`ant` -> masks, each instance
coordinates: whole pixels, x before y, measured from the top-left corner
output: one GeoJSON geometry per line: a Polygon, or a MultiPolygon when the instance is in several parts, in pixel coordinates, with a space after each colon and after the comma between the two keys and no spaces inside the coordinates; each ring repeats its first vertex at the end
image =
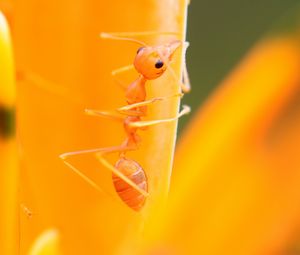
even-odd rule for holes
{"type": "Polygon", "coordinates": [[[126,89],[125,94],[128,105],[118,108],[117,111],[126,117],[109,112],[101,111],[86,108],[85,113],[91,115],[111,118],[122,122],[127,136],[125,140],[121,145],[112,147],[91,149],[64,153],[59,156],[65,164],[97,190],[101,189],[96,184],[79,170],[66,160],[75,155],[91,153],[95,155],[99,162],[112,171],[112,178],[115,189],[122,201],[135,211],[140,211],[143,207],[148,196],[148,183],[146,174],[144,170],[137,161],[126,157],[126,152],[131,151],[138,150],[141,140],[140,136],[136,132],[150,126],[174,121],[186,114],[190,113],[190,108],[184,105],[182,110],[176,117],[157,120],[143,121],[141,118],[147,115],[147,106],[153,104],[154,102],[164,100],[175,97],[180,97],[184,94],[180,93],[174,95],[162,97],[156,97],[146,101],[146,90],[145,86],[147,81],[157,79],[167,70],[169,70],[173,78],[180,83],[183,92],[188,92],[190,88],[187,72],[185,67],[183,73],[183,77],[184,83],[179,82],[174,71],[170,65],[173,55],[180,46],[188,45],[178,40],[174,40],[168,43],[155,46],[149,46],[142,42],[132,38],[128,38],[127,36],[151,35],[156,34],[173,35],[179,33],[169,32],[152,32],[123,33],[101,33],[100,37],[104,39],[121,40],[130,41],[138,44],[143,47],[139,48],[135,57],[133,66],[128,66],[118,69],[112,72],[113,77],[120,73],[129,70],[134,67],[139,74],[138,78],[129,85],[126,89]],[[119,159],[114,166],[103,157],[110,153],[119,153],[119,159]]]}

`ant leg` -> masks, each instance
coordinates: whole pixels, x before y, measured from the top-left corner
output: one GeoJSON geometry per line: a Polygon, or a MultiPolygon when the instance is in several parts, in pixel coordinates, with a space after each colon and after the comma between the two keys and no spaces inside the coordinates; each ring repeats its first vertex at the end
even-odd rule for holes
{"type": "Polygon", "coordinates": [[[184,63],[183,72],[183,81],[184,87],[182,87],[182,90],[186,93],[190,91],[191,89],[191,85],[189,76],[186,63],[184,63]]]}
{"type": "Polygon", "coordinates": [[[21,83],[23,82],[27,82],[44,91],[46,91],[65,98],[68,97],[68,100],[71,100],[76,103],[81,104],[82,104],[82,98],[72,95],[72,97],[68,96],[70,94],[70,90],[64,86],[52,81],[51,81],[35,72],[27,70],[18,70],[16,73],[16,80],[21,83]]]}
{"type": "Polygon", "coordinates": [[[123,37],[119,35],[118,37],[118,33],[114,34],[110,33],[100,33],[100,37],[103,39],[119,40],[124,41],[128,41],[136,43],[143,46],[148,46],[143,42],[141,41],[136,39],[123,37]]]}
{"type": "Polygon", "coordinates": [[[182,34],[178,32],[166,31],[139,31],[137,32],[116,32],[108,33],[102,32],[100,35],[101,38],[106,39],[115,39],[115,37],[119,37],[117,38],[124,37],[141,36],[145,36],[162,35],[178,35],[182,34]]]}
{"type": "Polygon", "coordinates": [[[113,112],[103,111],[92,109],[85,109],[85,113],[89,115],[101,117],[104,117],[119,121],[123,121],[124,119],[124,117],[119,114],[113,112]]]}
{"type": "Polygon", "coordinates": [[[119,108],[116,110],[122,113],[126,113],[130,110],[134,108],[135,108],[152,104],[155,102],[164,100],[169,99],[175,97],[181,97],[184,95],[181,93],[177,93],[177,94],[169,96],[159,97],[154,98],[141,102],[128,105],[119,108]]]}
{"type": "Polygon", "coordinates": [[[174,121],[187,114],[190,113],[190,109],[191,110],[189,106],[183,105],[183,108],[181,112],[176,116],[172,118],[163,119],[159,120],[145,121],[141,121],[133,122],[129,124],[131,127],[135,127],[140,128],[155,125],[163,123],[171,122],[174,121]]]}
{"type": "Polygon", "coordinates": [[[37,86],[43,89],[56,94],[62,95],[66,95],[68,92],[68,91],[65,87],[61,86],[54,82],[48,80],[34,72],[32,72],[27,70],[25,71],[17,71],[16,76],[18,81],[22,82],[23,81],[28,81],[37,86]]]}
{"type": "Polygon", "coordinates": [[[132,150],[134,150],[134,148],[129,147],[125,145],[119,145],[121,146],[116,146],[101,148],[96,148],[92,149],[82,150],[71,152],[64,153],[58,156],[63,160],[72,156],[79,155],[97,153],[104,153],[106,154],[116,152],[124,152],[132,150]]]}
{"type": "Polygon", "coordinates": [[[185,92],[189,92],[191,89],[191,85],[188,72],[187,68],[186,59],[186,53],[187,49],[189,46],[189,42],[185,42],[184,45],[184,54],[183,71],[183,80],[184,88],[181,89],[185,92]]]}
{"type": "Polygon", "coordinates": [[[111,73],[113,76],[126,71],[132,70],[134,67],[132,64],[130,65],[129,65],[116,69],[111,72],[111,73]]]}
{"type": "MultiPolygon", "coordinates": [[[[177,76],[174,70],[167,59],[161,55],[160,56],[160,57],[164,62],[166,64],[167,68],[169,71],[175,82],[179,84],[181,86],[181,90],[185,93],[186,93],[190,92],[191,88],[190,82],[187,70],[186,62],[184,56],[183,69],[182,73],[183,75],[183,82],[181,82],[179,78],[177,76]]],[[[183,51],[184,55],[186,55],[186,51],[189,46],[189,42],[181,42],[181,45],[183,45],[183,51]]]]}
{"type": "MultiPolygon", "coordinates": [[[[91,186],[98,191],[102,193],[105,193],[97,184],[84,174],[78,169],[73,165],[66,160],[63,156],[65,155],[64,154],[60,155],[60,157],[63,161],[65,165],[66,164],[72,171],[78,175],[86,182],[91,186]]],[[[66,152],[65,154],[67,154],[66,152]]]]}
{"type": "Polygon", "coordinates": [[[124,32],[106,33],[104,32],[100,33],[100,37],[103,39],[120,40],[134,42],[138,44],[143,46],[147,46],[147,44],[141,41],[130,37],[135,36],[144,36],[163,35],[176,35],[178,36],[182,33],[177,32],[159,31],[144,31],[142,32],[124,32]]]}
{"type": "Polygon", "coordinates": [[[107,193],[101,189],[97,184],[84,174],[77,168],[67,160],[70,157],[78,155],[89,154],[95,153],[99,152],[108,154],[109,153],[126,151],[133,150],[133,148],[130,148],[123,145],[119,146],[117,146],[105,148],[99,148],[84,150],[77,151],[64,153],[60,155],[59,154],[59,158],[63,160],[64,164],[66,164],[72,171],[78,175],[91,186],[97,190],[98,191],[103,193],[107,193]]]}
{"type": "Polygon", "coordinates": [[[102,164],[107,168],[113,172],[113,173],[124,181],[129,185],[139,192],[140,193],[146,197],[149,195],[146,191],[142,189],[137,185],[130,179],[126,176],[119,170],[116,168],[105,159],[104,156],[105,153],[96,153],[96,157],[99,161],[102,164]]]}
{"type": "Polygon", "coordinates": [[[111,74],[113,77],[114,81],[115,81],[119,84],[121,88],[126,89],[128,85],[129,84],[126,84],[117,78],[117,75],[124,72],[129,71],[135,68],[134,67],[131,63],[131,65],[125,66],[112,71],[111,74]]]}
{"type": "Polygon", "coordinates": [[[188,76],[187,73],[186,66],[184,67],[183,74],[184,83],[183,84],[177,76],[174,70],[168,62],[167,61],[165,62],[168,68],[167,68],[171,74],[171,75],[176,82],[181,86],[181,90],[185,93],[188,93],[191,89],[188,76]]]}
{"type": "Polygon", "coordinates": [[[119,145],[121,146],[117,146],[105,148],[101,148],[85,150],[78,151],[65,153],[59,156],[70,169],[78,175],[89,184],[97,190],[101,192],[103,192],[103,191],[98,185],[85,175],[78,169],[69,162],[67,160],[68,157],[76,155],[80,155],[84,154],[95,153],[96,157],[99,161],[101,163],[107,168],[113,172],[116,175],[139,192],[145,196],[148,196],[148,193],[142,189],[131,180],[112,165],[106,160],[103,157],[103,155],[115,152],[124,152],[136,149],[134,147],[130,147],[126,145],[119,145]]]}

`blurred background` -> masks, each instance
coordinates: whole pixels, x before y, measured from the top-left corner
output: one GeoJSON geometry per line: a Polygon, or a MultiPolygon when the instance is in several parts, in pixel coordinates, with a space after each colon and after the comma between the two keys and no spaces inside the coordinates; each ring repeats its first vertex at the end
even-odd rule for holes
{"type": "Polygon", "coordinates": [[[243,55],[260,39],[288,12],[295,7],[299,0],[223,0],[192,0],[189,8],[187,36],[187,40],[191,43],[187,53],[187,62],[192,85],[192,89],[191,93],[185,96],[183,102],[191,105],[193,109],[192,113],[187,117],[182,118],[180,122],[180,132],[196,111],[197,107],[203,103],[213,90],[239,62],[243,55]]]}
{"type": "MultiPolygon", "coordinates": [[[[273,77],[273,69],[269,67],[269,62],[265,61],[263,66],[258,66],[257,79],[252,83],[261,82],[254,91],[251,81],[241,94],[232,93],[232,97],[228,97],[223,112],[216,97],[210,100],[217,105],[216,114],[191,128],[179,144],[175,160],[173,197],[170,216],[163,223],[170,227],[168,238],[176,244],[180,243],[185,247],[190,247],[189,241],[195,245],[195,249],[214,249],[218,246],[221,250],[211,254],[244,254],[246,253],[231,253],[222,248],[232,245],[254,248],[261,245],[259,240],[270,236],[270,243],[274,233],[282,231],[276,240],[282,241],[282,253],[257,253],[249,251],[247,254],[300,255],[299,242],[300,224],[297,217],[300,211],[300,195],[299,188],[300,178],[298,149],[300,142],[299,132],[300,128],[299,109],[289,116],[291,108],[285,109],[289,118],[278,117],[267,131],[260,118],[269,119],[281,104],[280,97],[274,94],[269,108],[259,103],[262,85],[272,87],[276,81],[272,80],[267,85],[268,79],[264,76],[273,77]],[[244,121],[243,117],[252,114],[251,102],[253,102],[254,116],[252,122],[244,121]],[[195,227],[193,237],[181,234],[190,232],[191,227],[195,227]],[[249,105],[239,108],[244,99],[248,100],[249,105]],[[224,124],[222,116],[229,122],[224,124]],[[236,102],[230,106],[231,99],[236,102]],[[261,116],[261,109],[266,111],[261,116]],[[266,131],[266,136],[260,134],[266,131]],[[199,202],[195,203],[196,196],[199,202]]],[[[193,90],[183,98],[183,103],[192,106],[192,113],[180,119],[179,129],[180,133],[198,110],[252,47],[274,28],[281,18],[298,4],[300,0],[191,0],[188,18],[187,40],[191,43],[187,53],[187,62],[193,90]]],[[[28,134],[34,133],[36,138],[27,137],[27,145],[30,150],[32,156],[30,161],[33,171],[24,168],[27,175],[22,181],[28,185],[29,189],[24,188],[24,197],[30,199],[26,202],[35,212],[35,203],[30,188],[35,187],[35,194],[43,194],[43,181],[50,186],[49,176],[53,183],[60,179],[61,190],[65,188],[64,180],[68,180],[68,185],[79,191],[76,181],[85,187],[77,178],[67,171],[59,171],[63,166],[59,163],[55,146],[47,146],[45,141],[52,145],[51,137],[41,131],[48,128],[30,127],[36,125],[24,120],[28,134]],[[39,146],[40,142],[33,130],[38,130],[40,136],[49,155],[45,155],[39,146]],[[45,173],[44,165],[51,170],[48,177],[45,173]],[[57,161],[52,161],[52,155],[56,155],[57,161]],[[42,156],[36,157],[39,152],[42,156]]],[[[77,26],[66,35],[60,30],[60,37],[66,36],[74,45],[74,49],[65,43],[66,51],[59,45],[54,45],[71,59],[78,57],[73,55],[83,42],[74,40],[72,36],[77,34],[77,26]]],[[[65,199],[72,210],[72,216],[85,220],[80,210],[82,205],[78,203],[78,197],[68,191],[72,200],[65,199]]],[[[63,0],[61,10],[68,9],[70,17],[78,19],[76,5],[63,0]]],[[[23,228],[32,234],[25,242],[30,243],[36,233],[31,232],[33,224],[23,215],[23,228]]],[[[69,151],[74,148],[73,141],[80,149],[79,142],[71,140],[75,133],[72,126],[69,145],[57,137],[58,144],[67,144],[70,148],[61,151],[69,151]]],[[[91,8],[85,13],[94,13],[86,24],[93,24],[100,18],[96,8],[91,8]]],[[[58,134],[70,133],[68,124],[61,125],[66,129],[52,123],[58,134]]],[[[21,20],[32,22],[34,29],[28,29],[35,36],[36,23],[27,12],[21,20]]],[[[66,74],[73,78],[65,84],[84,83],[73,76],[73,69],[67,69],[66,74]]],[[[62,212],[69,216],[68,211],[61,212],[60,207],[55,207],[57,220],[65,221],[62,212]]],[[[50,103],[45,108],[50,116],[49,120],[57,118],[50,103]]],[[[54,198],[52,188],[47,197],[38,203],[50,205],[49,199],[54,198]]],[[[38,108],[25,97],[22,105],[33,104],[25,112],[38,108]]],[[[86,213],[93,212],[96,219],[100,218],[98,212],[102,212],[100,205],[98,210],[86,210],[86,213]]],[[[42,215],[48,213],[47,207],[39,206],[37,211],[42,215]]],[[[9,6],[0,0],[0,8],[9,13],[9,6]]],[[[84,136],[80,138],[85,147],[87,142],[94,143],[94,139],[87,140],[84,136]]],[[[92,205],[98,204],[98,197],[89,196],[92,205]]],[[[27,37],[26,32],[22,32],[22,21],[18,23],[20,35],[27,37]]],[[[284,69],[285,62],[277,61],[278,70],[284,69]]],[[[237,85],[238,89],[250,77],[245,74],[243,82],[237,85]]],[[[99,131],[96,124],[88,136],[99,131]]],[[[92,77],[98,70],[85,70],[92,77]]],[[[74,64],[73,68],[80,70],[87,67],[74,64]]],[[[41,10],[37,0],[37,5],[29,11],[41,10]]],[[[89,203],[85,195],[80,193],[83,202],[89,203]]],[[[56,195],[61,197],[60,189],[55,186],[56,195]]],[[[97,244],[98,235],[94,234],[93,244],[97,244]]],[[[90,224],[97,233],[98,229],[91,220],[90,224]]],[[[38,232],[39,224],[36,220],[34,231],[38,232]]],[[[278,247],[275,241],[271,246],[272,251],[278,247]]],[[[64,13],[60,12],[58,17],[64,21],[64,13]]],[[[293,85],[285,74],[283,70],[288,85],[293,85]]],[[[106,143],[114,143],[108,135],[106,143]]],[[[58,202],[65,206],[65,202],[62,197],[58,202]]],[[[55,3],[49,2],[54,11],[56,7],[55,3]]],[[[78,62],[86,59],[79,54],[78,62]]],[[[109,77],[110,66],[104,71],[109,77]]],[[[260,51],[262,58],[269,55],[260,51]]],[[[28,98],[32,95],[23,88],[28,98]]],[[[49,50],[48,58],[53,59],[49,50]]],[[[30,118],[40,119],[31,114],[30,118]]],[[[45,22],[42,14],[39,19],[45,22]]],[[[211,114],[210,110],[204,109],[205,112],[211,114]]],[[[48,124],[40,122],[41,127],[48,124]]],[[[71,113],[71,107],[65,113],[71,113]]],[[[73,64],[71,60],[65,65],[73,64]]],[[[209,254],[205,252],[198,253],[194,254],[209,254]]],[[[79,34],[78,38],[86,38],[79,34]]],[[[75,114],[82,109],[77,108],[75,114]]],[[[92,84],[98,84],[93,79],[92,84]]],[[[113,137],[117,142],[119,137],[113,137]]],[[[67,119],[60,119],[68,123],[67,119]]],[[[83,228],[87,224],[82,222],[83,228]]],[[[108,198],[107,205],[111,202],[108,198]]],[[[73,223],[70,217],[69,222],[73,223]]]]}

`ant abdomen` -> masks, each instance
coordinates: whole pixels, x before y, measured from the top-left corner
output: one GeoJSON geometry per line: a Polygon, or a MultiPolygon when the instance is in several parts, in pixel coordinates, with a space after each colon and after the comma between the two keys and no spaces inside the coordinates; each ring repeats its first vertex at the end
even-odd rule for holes
{"type": "MultiPolygon", "coordinates": [[[[146,197],[137,190],[122,179],[114,174],[112,176],[113,182],[115,189],[122,201],[135,211],[139,211],[144,205],[146,201],[146,197]]],[[[123,158],[119,159],[115,165],[116,170],[117,169],[139,187],[146,192],[148,191],[147,177],[142,167],[134,160],[122,157],[123,158]]]]}

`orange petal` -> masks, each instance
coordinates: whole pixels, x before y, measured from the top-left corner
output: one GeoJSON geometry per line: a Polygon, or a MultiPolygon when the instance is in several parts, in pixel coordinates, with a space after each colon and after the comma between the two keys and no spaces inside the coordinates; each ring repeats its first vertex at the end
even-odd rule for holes
{"type": "Polygon", "coordinates": [[[179,254],[227,254],[234,255],[281,254],[299,223],[300,205],[300,163],[299,159],[300,131],[299,107],[295,107],[299,101],[296,96],[299,90],[300,74],[300,54],[299,41],[291,37],[268,38],[257,45],[200,110],[182,138],[176,157],[176,168],[171,200],[168,210],[161,212],[164,216],[157,219],[157,224],[148,231],[156,234],[153,241],[159,249],[173,249],[179,254]]]}
{"type": "MultiPolygon", "coordinates": [[[[170,1],[166,0],[132,1],[64,1],[58,0],[42,2],[37,0],[25,0],[17,2],[15,15],[14,34],[18,67],[24,74],[25,80],[19,83],[18,120],[22,157],[22,200],[34,213],[31,220],[23,219],[22,238],[22,248],[26,251],[41,230],[49,225],[60,226],[63,252],[67,254],[111,254],[118,250],[135,248],[130,242],[137,239],[153,211],[164,202],[168,189],[176,131],[176,121],[151,127],[141,134],[142,142],[139,150],[128,155],[142,165],[147,175],[150,195],[142,213],[136,213],[120,200],[114,189],[110,171],[105,168],[90,155],[71,158],[72,162],[86,175],[98,184],[105,192],[99,193],[71,171],[58,157],[61,153],[84,149],[120,145],[124,139],[124,131],[121,123],[84,114],[84,108],[90,108],[111,111],[125,104],[124,92],[114,83],[110,73],[114,69],[132,63],[137,49],[136,45],[129,42],[102,40],[98,37],[100,32],[149,31],[175,31],[180,33],[179,39],[184,39],[186,12],[186,1],[182,0],[170,1]],[[34,78],[35,82],[29,81],[26,77],[34,78]]],[[[169,73],[147,85],[147,97],[175,95],[180,90],[169,73]]],[[[174,116],[178,111],[179,99],[175,98],[151,105],[147,119],[152,120],[174,116]]],[[[150,43],[169,42],[175,36],[150,36],[140,39],[150,43]]],[[[178,76],[182,61],[179,50],[174,57],[174,67],[178,76]]],[[[138,76],[133,71],[119,77],[126,83],[132,82],[138,76]]],[[[117,155],[108,158],[113,164],[117,159],[117,155]]]]}

